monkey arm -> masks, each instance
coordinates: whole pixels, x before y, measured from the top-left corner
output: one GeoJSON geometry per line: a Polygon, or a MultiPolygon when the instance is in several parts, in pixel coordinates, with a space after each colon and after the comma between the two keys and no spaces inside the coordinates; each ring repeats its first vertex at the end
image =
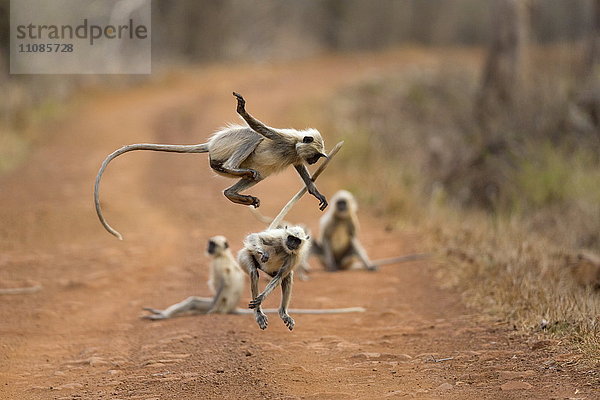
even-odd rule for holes
{"type": "Polygon", "coordinates": [[[371,263],[371,262],[368,257],[366,252],[356,237],[353,237],[352,241],[352,245],[354,253],[355,253],[362,263],[366,269],[372,271],[377,270],[377,266],[371,263]]]}
{"type": "Polygon", "coordinates": [[[219,286],[217,290],[217,292],[213,298],[211,304],[210,303],[210,308],[207,313],[217,313],[221,310],[219,310],[219,306],[222,302],[224,291],[224,283],[222,279],[220,279],[219,286]]]}
{"type": "Polygon", "coordinates": [[[294,256],[290,256],[284,263],[277,273],[266,286],[262,293],[257,296],[249,303],[249,307],[252,308],[260,307],[261,304],[264,299],[280,284],[282,279],[289,275],[294,264],[293,260],[294,256]]]}
{"type": "Polygon", "coordinates": [[[328,205],[326,198],[319,192],[310,175],[305,165],[299,164],[300,165],[293,165],[304,182],[309,193],[315,197],[319,200],[319,208],[322,212],[328,205]]]}
{"type": "Polygon", "coordinates": [[[264,263],[268,261],[269,257],[269,253],[263,246],[263,244],[259,234],[255,233],[248,236],[245,241],[245,247],[252,253],[256,254],[260,256],[260,261],[264,263]]]}
{"type": "Polygon", "coordinates": [[[333,272],[338,270],[338,266],[335,260],[335,258],[329,242],[330,241],[324,238],[321,243],[321,247],[320,249],[322,253],[318,254],[319,258],[324,265],[326,271],[333,272]]]}
{"type": "Polygon", "coordinates": [[[245,109],[245,99],[239,94],[233,91],[233,95],[237,98],[237,112],[246,122],[254,131],[267,138],[273,140],[279,140],[283,137],[274,130],[268,127],[258,120],[249,114],[245,109]]]}

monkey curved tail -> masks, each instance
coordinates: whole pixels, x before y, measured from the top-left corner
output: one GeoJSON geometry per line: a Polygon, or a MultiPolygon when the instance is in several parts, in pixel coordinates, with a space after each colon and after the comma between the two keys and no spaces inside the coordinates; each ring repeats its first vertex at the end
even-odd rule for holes
{"type": "MultiPolygon", "coordinates": [[[[362,307],[350,307],[348,308],[320,309],[288,309],[288,312],[292,314],[317,314],[315,315],[328,314],[353,313],[358,312],[364,312],[367,310],[362,307]]],[[[255,312],[253,310],[245,309],[241,309],[237,308],[234,312],[236,314],[252,314],[255,312]]],[[[280,311],[277,309],[262,309],[263,312],[269,314],[274,314],[280,311]]]]}
{"type": "Polygon", "coordinates": [[[141,144],[134,144],[125,146],[115,151],[105,158],[101,166],[95,180],[94,191],[94,201],[97,214],[100,221],[106,230],[120,240],[123,240],[122,235],[108,224],[103,215],[101,209],[99,197],[100,180],[104,171],[110,162],[115,158],[127,152],[138,150],[144,150],[181,153],[204,153],[208,152],[208,144],[186,145],[177,145],[147,144],[143,143],[141,144]]]}

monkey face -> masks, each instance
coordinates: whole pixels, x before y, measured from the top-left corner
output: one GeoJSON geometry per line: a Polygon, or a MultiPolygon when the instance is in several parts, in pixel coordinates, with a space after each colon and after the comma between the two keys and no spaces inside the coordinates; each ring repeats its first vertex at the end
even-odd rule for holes
{"type": "Polygon", "coordinates": [[[320,153],[306,159],[307,163],[311,165],[316,163],[321,157],[326,157],[326,155],[321,153],[320,153]]]}
{"type": "Polygon", "coordinates": [[[324,153],[324,143],[322,138],[320,134],[317,130],[313,129],[309,129],[301,132],[303,138],[296,145],[296,149],[298,156],[305,160],[309,164],[313,164],[317,162],[321,157],[327,157],[324,153]]]}
{"type": "Polygon", "coordinates": [[[209,240],[208,244],[207,253],[211,255],[215,255],[214,254],[216,250],[216,245],[214,241],[210,240],[209,240]]]}
{"type": "Polygon", "coordinates": [[[283,242],[284,245],[287,250],[292,253],[298,251],[308,239],[307,235],[303,228],[299,226],[294,226],[290,227],[285,227],[285,234],[283,242]]]}
{"type": "Polygon", "coordinates": [[[207,249],[207,254],[214,256],[220,254],[229,248],[227,240],[224,236],[216,236],[209,239],[207,249]]]}
{"type": "Polygon", "coordinates": [[[338,211],[343,212],[347,211],[348,207],[348,202],[344,199],[339,199],[335,204],[337,212],[338,211]]]}
{"type": "Polygon", "coordinates": [[[353,195],[349,192],[345,190],[340,190],[334,194],[331,201],[334,205],[334,212],[336,216],[344,218],[348,216],[351,213],[355,213],[357,209],[356,202],[353,195]]]}
{"type": "Polygon", "coordinates": [[[296,237],[291,235],[288,235],[286,241],[286,245],[288,248],[289,249],[293,251],[298,249],[299,248],[301,243],[302,243],[302,239],[296,237]]]}

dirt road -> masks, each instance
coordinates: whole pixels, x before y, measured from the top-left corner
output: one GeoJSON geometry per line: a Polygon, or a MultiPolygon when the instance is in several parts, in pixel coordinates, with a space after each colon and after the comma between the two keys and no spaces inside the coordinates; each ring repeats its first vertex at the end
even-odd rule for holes
{"type": "MultiPolygon", "coordinates": [[[[102,229],[94,213],[91,193],[93,178],[104,156],[121,145],[138,142],[198,143],[226,121],[236,121],[232,89],[245,94],[250,112],[278,127],[311,122],[298,114],[304,104],[323,101],[343,85],[384,69],[437,63],[435,56],[414,52],[392,52],[378,56],[343,56],[271,66],[205,67],[164,77],[159,83],[136,88],[82,94],[70,109],[72,116],[44,129],[44,137],[23,167],[0,179],[0,285],[7,286],[38,282],[44,289],[34,294],[0,296],[0,398],[5,399],[322,399],[445,398],[468,399],[499,398],[595,398],[594,389],[572,371],[578,355],[565,353],[552,342],[535,342],[501,322],[482,318],[462,306],[458,294],[439,289],[433,278],[438,264],[423,261],[385,267],[377,273],[357,271],[329,275],[316,269],[308,282],[296,282],[292,306],[307,308],[365,306],[367,313],[327,316],[296,315],[296,329],[290,333],[275,315],[266,331],[260,331],[251,316],[198,316],[155,322],[140,319],[142,306],[164,307],[193,294],[206,295],[207,260],[203,253],[208,236],[226,234],[236,251],[244,235],[262,228],[245,208],[228,202],[220,193],[231,181],[212,176],[205,155],[181,155],[134,152],[112,163],[103,179],[102,196],[106,218],[126,237],[121,243],[102,229]]],[[[386,232],[366,208],[361,214],[365,247],[377,258],[422,250],[419,238],[409,232],[386,232]]],[[[291,171],[259,184],[254,192],[262,199],[261,211],[273,215],[302,184],[291,171]]],[[[315,198],[305,197],[287,219],[308,223],[316,231],[319,215],[315,198]]],[[[329,177],[318,187],[328,196],[345,185],[329,177]]],[[[279,292],[268,300],[267,306],[277,306],[279,292]]]]}

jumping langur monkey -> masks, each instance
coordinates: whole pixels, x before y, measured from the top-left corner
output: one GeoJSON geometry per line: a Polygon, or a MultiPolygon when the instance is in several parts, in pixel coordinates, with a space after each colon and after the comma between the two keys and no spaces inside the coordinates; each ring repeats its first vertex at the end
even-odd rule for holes
{"type": "Polygon", "coordinates": [[[232,178],[241,178],[238,182],[224,191],[224,195],[232,202],[256,207],[260,206],[260,200],[254,196],[240,194],[240,192],[253,186],[270,175],[281,171],[291,165],[297,170],[309,193],[318,198],[320,210],[324,210],[328,204],[326,198],[317,189],[304,163],[314,164],[322,157],[327,157],[324,152],[324,142],[318,130],[312,129],[301,130],[272,128],[267,126],[250,115],[245,108],[245,100],[241,95],[234,92],[237,102],[237,112],[249,126],[230,125],[213,134],[207,143],[192,145],[135,144],[122,147],[109,155],[103,162],[95,180],[94,198],[97,215],[107,231],[122,240],[122,235],[109,225],[102,214],[99,197],[99,191],[101,176],[111,160],[127,152],[137,150],[145,150],[184,153],[209,153],[210,166],[217,174],[232,178]]]}
{"type": "MultiPolygon", "coordinates": [[[[309,280],[308,276],[310,269],[307,260],[304,260],[296,269],[295,273],[300,280],[305,281],[309,280]]],[[[267,225],[271,224],[274,219],[266,216],[260,213],[256,208],[249,206],[250,211],[257,220],[267,225]]],[[[283,228],[286,226],[290,226],[294,225],[286,221],[281,221],[275,228],[283,228]]],[[[310,229],[304,225],[296,225],[303,229],[307,237],[310,237],[311,235],[310,229]]],[[[309,248],[312,246],[310,239],[308,244],[309,248]]]]}
{"type": "Polygon", "coordinates": [[[357,214],[357,203],[353,195],[349,192],[345,190],[339,190],[331,199],[333,206],[321,217],[320,224],[320,235],[318,243],[313,243],[313,253],[318,256],[327,271],[334,271],[350,269],[357,257],[365,269],[370,270],[376,270],[377,266],[372,263],[369,259],[366,252],[358,240],[357,235],[359,226],[357,214]]]}
{"type": "Polygon", "coordinates": [[[208,241],[207,253],[212,259],[210,270],[210,276],[208,283],[209,288],[214,295],[212,298],[208,298],[192,296],[163,310],[151,308],[143,308],[153,314],[142,317],[153,320],[170,318],[175,315],[190,311],[197,313],[206,314],[212,313],[225,314],[234,313],[238,304],[244,288],[245,279],[245,275],[243,271],[239,266],[231,252],[227,240],[224,236],[214,236],[208,241]]]}
{"type": "Polygon", "coordinates": [[[268,324],[267,315],[261,310],[261,304],[268,295],[280,284],[282,289],[282,298],[279,310],[279,315],[289,330],[293,330],[295,322],[288,312],[288,307],[291,296],[294,270],[304,261],[308,250],[308,238],[302,228],[296,226],[287,228],[271,229],[258,233],[249,234],[244,241],[244,248],[238,253],[238,260],[240,264],[248,273],[250,277],[252,298],[248,308],[254,309],[255,320],[261,329],[266,329],[268,324]],[[262,292],[258,293],[259,269],[273,278],[262,292]]]}

